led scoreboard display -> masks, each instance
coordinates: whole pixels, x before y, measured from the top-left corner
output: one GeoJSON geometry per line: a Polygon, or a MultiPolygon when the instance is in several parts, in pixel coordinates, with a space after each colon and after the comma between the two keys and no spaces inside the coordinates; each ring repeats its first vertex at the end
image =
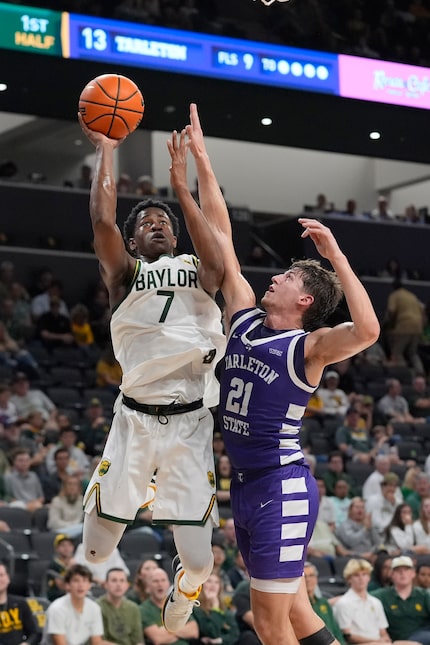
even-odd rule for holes
{"type": "Polygon", "coordinates": [[[155,27],[70,14],[70,58],[79,58],[202,76],[269,85],[274,85],[319,92],[336,93],[338,85],[337,62],[336,55],[275,46],[256,42],[239,40],[155,27]]]}
{"type": "Polygon", "coordinates": [[[361,100],[430,109],[430,76],[428,68],[411,66],[374,59],[366,59],[242,40],[156,27],[146,25],[9,4],[0,2],[0,48],[77,59],[191,75],[306,91],[324,93],[361,100]]]}
{"type": "Polygon", "coordinates": [[[16,6],[0,2],[0,48],[15,49],[93,61],[208,77],[336,94],[338,85],[337,56],[332,54],[283,47],[266,44],[155,27],[145,25],[22,6],[16,6]]]}

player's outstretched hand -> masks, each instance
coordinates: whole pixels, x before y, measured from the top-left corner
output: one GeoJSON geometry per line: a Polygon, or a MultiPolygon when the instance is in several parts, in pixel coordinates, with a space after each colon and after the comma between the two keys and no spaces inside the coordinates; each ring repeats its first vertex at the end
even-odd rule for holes
{"type": "Polygon", "coordinates": [[[87,127],[82,118],[81,114],[78,111],[78,120],[82,130],[87,137],[93,145],[97,147],[100,144],[110,145],[114,149],[118,147],[124,141],[126,137],[119,139],[114,139],[107,137],[103,134],[99,132],[94,131],[87,127]]]}
{"type": "Polygon", "coordinates": [[[188,138],[191,152],[195,158],[199,157],[206,154],[206,149],[202,130],[199,118],[197,106],[194,102],[190,106],[190,125],[186,125],[186,131],[188,138]]]}
{"type": "Polygon", "coordinates": [[[310,237],[314,243],[320,255],[328,260],[332,260],[341,253],[339,246],[333,234],[329,228],[316,219],[310,218],[299,218],[299,223],[303,226],[304,230],[301,236],[303,238],[310,237]]]}
{"type": "Polygon", "coordinates": [[[186,131],[184,128],[179,135],[175,129],[172,133],[172,138],[167,140],[167,145],[171,159],[170,174],[170,180],[172,188],[176,190],[181,187],[187,187],[187,156],[189,143],[186,140],[186,131]]]}

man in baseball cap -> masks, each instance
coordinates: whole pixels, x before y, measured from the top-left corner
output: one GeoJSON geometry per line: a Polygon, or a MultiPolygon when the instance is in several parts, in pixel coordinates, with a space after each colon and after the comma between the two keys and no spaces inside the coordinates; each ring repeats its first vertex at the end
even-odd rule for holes
{"type": "Polygon", "coordinates": [[[392,559],[392,586],[382,588],[371,592],[382,602],[389,626],[388,631],[391,640],[404,640],[415,641],[424,645],[430,645],[430,597],[426,590],[414,586],[415,570],[415,564],[411,557],[406,555],[401,555],[392,559]]]}
{"type": "Polygon", "coordinates": [[[53,544],[55,552],[53,559],[49,564],[46,576],[47,586],[47,597],[50,602],[62,596],[66,593],[66,588],[64,578],[66,572],[71,564],[74,553],[75,547],[74,543],[70,537],[63,533],[58,533],[54,539],[53,544]]]}
{"type": "Polygon", "coordinates": [[[55,549],[59,546],[62,542],[67,541],[71,542],[73,545],[73,540],[67,535],[62,533],[58,533],[54,539],[53,545],[55,549]]]}

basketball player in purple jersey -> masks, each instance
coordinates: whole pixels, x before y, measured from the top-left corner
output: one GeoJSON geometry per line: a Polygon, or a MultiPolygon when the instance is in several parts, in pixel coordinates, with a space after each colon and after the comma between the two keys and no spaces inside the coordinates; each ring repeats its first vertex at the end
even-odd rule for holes
{"type": "Polygon", "coordinates": [[[338,245],[330,229],[315,219],[301,218],[302,236],[311,238],[321,256],[329,260],[335,271],[328,271],[315,260],[295,261],[285,273],[274,276],[262,300],[263,309],[257,308],[255,294],[242,275],[234,249],[229,215],[206,151],[196,106],[191,104],[191,125],[187,126],[188,144],[196,162],[201,210],[212,227],[223,253],[224,279],[221,287],[225,302],[225,319],[229,329],[228,344],[221,375],[220,419],[226,448],[233,466],[231,497],[238,543],[251,577],[251,600],[256,632],[264,645],[326,645],[337,642],[311,608],[304,583],[303,568],[307,546],[313,530],[318,510],[318,495],[315,481],[305,463],[299,437],[302,419],[308,400],[319,384],[326,366],[352,356],[373,344],[379,336],[379,324],[368,295],[338,245]],[[352,320],[331,328],[323,326],[323,321],[333,312],[344,292],[352,320]]]}

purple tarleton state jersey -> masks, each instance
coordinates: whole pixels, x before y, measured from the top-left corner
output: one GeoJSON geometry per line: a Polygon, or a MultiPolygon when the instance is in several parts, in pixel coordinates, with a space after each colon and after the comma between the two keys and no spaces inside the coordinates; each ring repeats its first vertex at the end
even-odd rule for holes
{"type": "Polygon", "coordinates": [[[303,460],[299,436],[303,415],[310,397],[316,388],[306,382],[304,372],[304,339],[307,333],[302,330],[274,331],[264,326],[265,313],[259,309],[239,311],[233,318],[222,368],[220,399],[220,421],[226,449],[234,470],[248,470],[277,467],[303,460]]]}

